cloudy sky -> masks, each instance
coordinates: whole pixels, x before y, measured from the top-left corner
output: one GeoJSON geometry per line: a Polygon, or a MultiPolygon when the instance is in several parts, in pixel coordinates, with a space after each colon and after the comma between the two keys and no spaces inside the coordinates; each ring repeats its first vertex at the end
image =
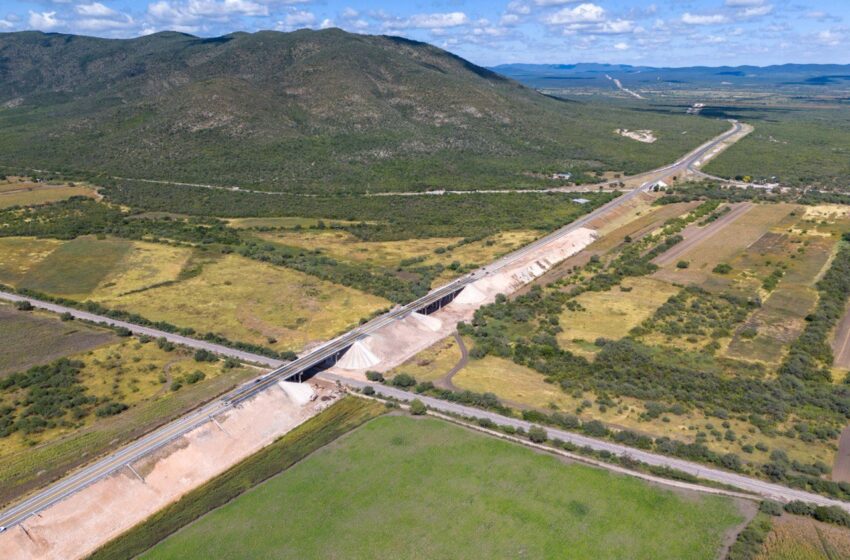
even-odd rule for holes
{"type": "Polygon", "coordinates": [[[850,63],[850,0],[657,0],[653,2],[632,0],[429,0],[402,2],[390,0],[0,0],[0,32],[32,29],[110,37],[132,37],[163,30],[176,30],[203,36],[215,36],[234,31],[338,27],[358,33],[393,34],[431,42],[485,66],[510,62],[556,63],[607,62],[673,66],[801,62],[850,63]]]}

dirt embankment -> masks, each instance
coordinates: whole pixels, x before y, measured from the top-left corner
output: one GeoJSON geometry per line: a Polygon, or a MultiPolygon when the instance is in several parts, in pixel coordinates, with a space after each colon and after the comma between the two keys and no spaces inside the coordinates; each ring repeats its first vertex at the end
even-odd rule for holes
{"type": "Polygon", "coordinates": [[[414,313],[401,320],[395,321],[357,342],[356,352],[349,351],[330,371],[339,375],[364,381],[367,369],[382,372],[390,370],[440,340],[452,334],[460,321],[469,321],[479,307],[493,302],[498,294],[510,295],[545,273],[558,263],[581,251],[593,242],[597,236],[596,230],[581,228],[558,239],[549,242],[528,253],[510,265],[492,272],[470,284],[450,303],[441,309],[427,316],[414,313]]]}
{"type": "Polygon", "coordinates": [[[277,387],[264,391],[252,399],[179,438],[160,450],[97,482],[0,535],[0,557],[13,559],[68,560],[85,557],[103,544],[132,527],[163,507],[269,444],[326,407],[339,396],[334,387],[324,383],[310,382],[319,398],[305,403],[299,393],[277,387]]]}

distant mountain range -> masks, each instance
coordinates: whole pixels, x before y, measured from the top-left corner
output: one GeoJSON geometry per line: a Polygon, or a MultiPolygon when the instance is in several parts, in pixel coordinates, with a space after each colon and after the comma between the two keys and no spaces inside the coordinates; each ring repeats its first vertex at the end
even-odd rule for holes
{"type": "Polygon", "coordinates": [[[703,66],[672,68],[607,64],[581,63],[577,64],[506,64],[490,68],[495,72],[514,79],[528,86],[540,89],[555,88],[600,87],[609,88],[614,87],[608,77],[620,79],[625,86],[646,87],[659,84],[674,87],[700,86],[759,87],[773,86],[780,87],[821,87],[835,85],[850,88],[850,65],[789,64],[763,67],[752,66],[722,67],[707,67],[703,66]]]}

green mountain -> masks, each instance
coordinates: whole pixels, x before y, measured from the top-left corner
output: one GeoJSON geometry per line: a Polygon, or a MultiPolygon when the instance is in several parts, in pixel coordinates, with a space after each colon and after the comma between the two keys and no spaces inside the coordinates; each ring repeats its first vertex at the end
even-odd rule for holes
{"type": "Polygon", "coordinates": [[[216,38],[200,38],[170,31],[125,41],[36,32],[0,33],[0,164],[131,177],[254,187],[267,190],[319,192],[534,185],[543,181],[534,173],[565,169],[636,171],[664,163],[725,127],[722,123],[693,118],[661,116],[552,99],[431,45],[395,37],[356,35],[335,29],[318,31],[238,33],[216,38]],[[618,127],[656,129],[661,139],[650,146],[614,134],[618,127]]]}

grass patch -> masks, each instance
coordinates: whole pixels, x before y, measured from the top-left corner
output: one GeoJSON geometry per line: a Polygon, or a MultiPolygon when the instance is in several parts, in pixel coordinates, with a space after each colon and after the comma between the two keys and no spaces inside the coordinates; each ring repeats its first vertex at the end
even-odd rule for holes
{"type": "Polygon", "coordinates": [[[97,301],[102,301],[128,293],[140,291],[169,282],[177,281],[192,256],[192,249],[155,243],[134,242],[131,249],[114,269],[91,294],[90,299],[97,301]]]}
{"type": "Polygon", "coordinates": [[[457,364],[461,357],[461,353],[455,338],[451,336],[444,339],[417,354],[386,374],[386,378],[391,378],[398,374],[403,372],[413,376],[419,381],[429,381],[434,382],[443,377],[457,364]]]}
{"type": "Polygon", "coordinates": [[[630,478],[576,464],[564,464],[555,457],[436,420],[394,416],[376,419],[332,446],[322,450],[256,490],[250,492],[164,542],[143,557],[156,559],[198,557],[234,558],[275,556],[298,558],[541,558],[562,556],[567,549],[571,558],[711,559],[717,555],[725,531],[742,520],[733,502],[725,498],[679,494],[630,478]],[[292,523],[293,504],[297,504],[299,523],[292,523]]]}
{"type": "Polygon", "coordinates": [[[166,321],[173,324],[191,327],[200,332],[216,332],[230,339],[269,346],[277,350],[299,350],[310,342],[328,339],[357,324],[358,320],[388,305],[386,300],[349,288],[330,283],[300,272],[259,262],[234,255],[228,255],[205,264],[194,274],[183,281],[121,296],[99,298],[100,302],[111,308],[134,312],[155,321],[166,321]]]}
{"type": "Polygon", "coordinates": [[[44,204],[68,199],[73,196],[83,196],[92,198],[96,196],[94,189],[81,186],[46,184],[20,180],[13,182],[0,181],[0,209],[16,206],[26,206],[44,204]]]}
{"type": "Polygon", "coordinates": [[[22,312],[7,304],[0,304],[0,376],[11,373],[25,370],[33,366],[47,363],[58,358],[90,349],[107,343],[115,339],[112,331],[92,327],[76,322],[62,322],[55,315],[37,312],[22,312]]]}
{"type": "Polygon", "coordinates": [[[606,292],[586,292],[574,299],[581,307],[576,310],[565,309],[560,318],[563,330],[558,336],[558,342],[565,346],[576,339],[592,342],[598,338],[617,339],[626,336],[631,329],[650,317],[668,298],[678,293],[678,289],[666,283],[650,278],[639,277],[625,279],[622,283],[623,289],[616,287],[606,292]]]}
{"type": "MultiPolygon", "coordinates": [[[[384,407],[374,402],[348,397],[308,420],[256,454],[243,461],[202,486],[190,492],[177,502],[158,512],[139,525],[97,551],[91,556],[91,560],[113,558],[130,558],[140,554],[171,534],[211,511],[224,505],[254,486],[286,469],[351,430],[383,412],[384,407]]],[[[289,516],[279,518],[288,523],[289,516]]],[[[210,557],[221,557],[217,552],[210,557]]]]}
{"type": "Polygon", "coordinates": [[[9,285],[18,286],[31,268],[35,267],[65,242],[51,239],[40,239],[28,237],[9,237],[0,239],[0,283],[9,285]]]}
{"type": "Polygon", "coordinates": [[[133,242],[121,239],[97,239],[88,236],[77,238],[58,247],[39,263],[30,269],[22,279],[18,286],[50,294],[82,299],[91,293],[118,265],[132,249],[133,242]]]}

